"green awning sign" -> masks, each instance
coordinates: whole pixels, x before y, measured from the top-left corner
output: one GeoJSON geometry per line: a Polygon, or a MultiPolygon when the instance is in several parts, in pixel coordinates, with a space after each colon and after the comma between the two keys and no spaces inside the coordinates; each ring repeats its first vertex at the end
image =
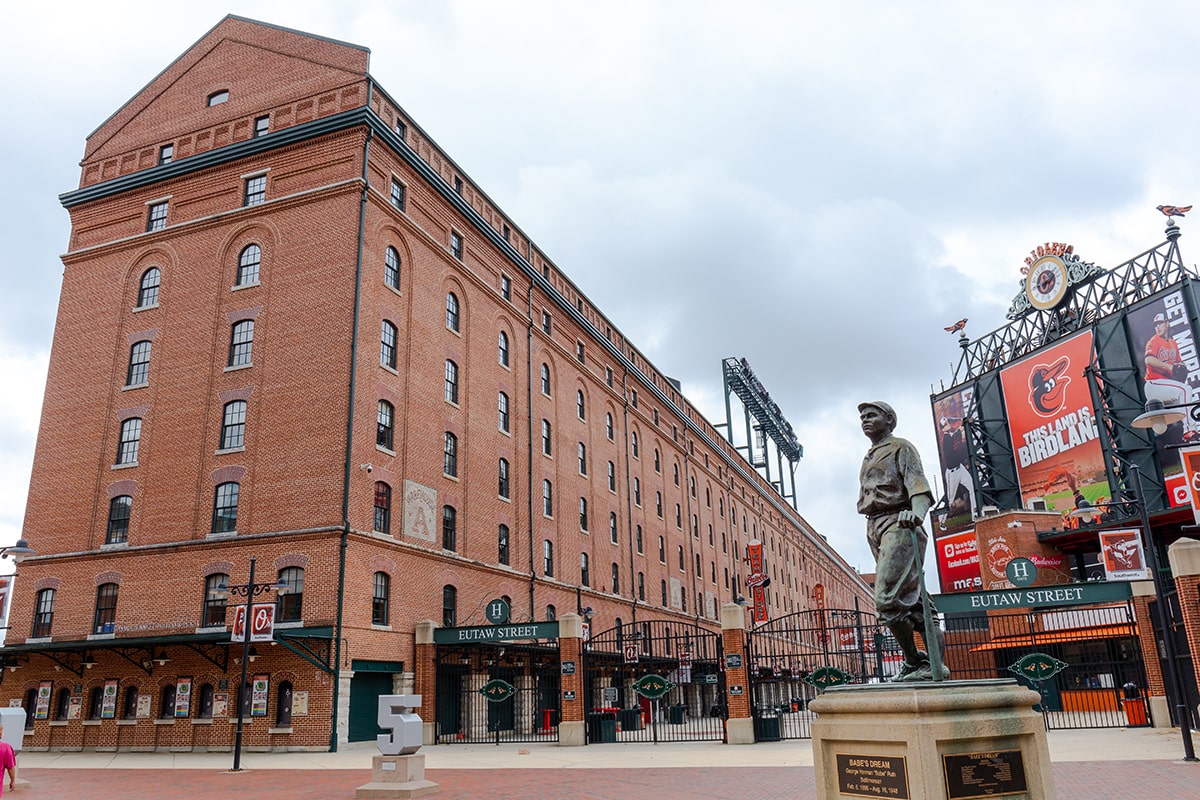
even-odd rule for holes
{"type": "Polygon", "coordinates": [[[502,702],[508,699],[518,691],[515,686],[502,679],[493,679],[483,686],[478,692],[483,695],[490,702],[502,702]]]}
{"type": "Polygon", "coordinates": [[[1041,653],[1031,653],[1024,656],[1008,668],[1011,672],[1031,680],[1044,680],[1054,676],[1069,665],[1049,655],[1041,653]]]}
{"type": "Polygon", "coordinates": [[[803,681],[820,689],[825,689],[846,684],[850,678],[849,674],[833,666],[822,666],[805,677],[803,681]]]}
{"type": "Polygon", "coordinates": [[[662,697],[676,686],[666,679],[656,675],[650,674],[642,677],[635,682],[634,688],[637,693],[649,699],[658,699],[662,697]]]}

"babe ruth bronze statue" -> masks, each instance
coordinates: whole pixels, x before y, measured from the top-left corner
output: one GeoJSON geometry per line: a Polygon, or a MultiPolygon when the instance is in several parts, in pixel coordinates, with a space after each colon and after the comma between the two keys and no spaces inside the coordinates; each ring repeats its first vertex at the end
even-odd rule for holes
{"type": "Polygon", "coordinates": [[[867,517],[867,539],[876,562],[875,600],[879,621],[892,632],[906,660],[893,682],[912,682],[947,679],[949,674],[940,657],[944,636],[933,620],[934,609],[924,589],[922,564],[928,538],[922,524],[934,500],[916,448],[906,440],[893,435],[897,420],[895,410],[885,402],[872,401],[858,405],[862,429],[872,443],[860,470],[860,491],[856,510],[867,517]],[[933,652],[933,656],[917,648],[913,633],[919,633],[933,652]],[[926,635],[932,629],[934,640],[926,635]]]}

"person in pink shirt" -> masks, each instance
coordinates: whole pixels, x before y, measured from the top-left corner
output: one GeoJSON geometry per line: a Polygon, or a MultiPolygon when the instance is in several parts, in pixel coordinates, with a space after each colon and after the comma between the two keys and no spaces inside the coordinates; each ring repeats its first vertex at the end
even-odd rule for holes
{"type": "MultiPolygon", "coordinates": [[[[7,773],[9,790],[15,790],[16,771],[15,770],[15,754],[12,746],[5,742],[0,741],[0,767],[7,773]]],[[[0,796],[3,796],[3,782],[0,778],[0,796]]],[[[0,737],[3,733],[3,727],[0,723],[0,737]]]]}

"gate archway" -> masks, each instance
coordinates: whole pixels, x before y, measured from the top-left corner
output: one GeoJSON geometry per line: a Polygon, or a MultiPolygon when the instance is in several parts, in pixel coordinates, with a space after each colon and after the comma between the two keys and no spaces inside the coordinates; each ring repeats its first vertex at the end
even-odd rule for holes
{"type": "Polygon", "coordinates": [[[847,674],[849,683],[875,683],[897,670],[896,654],[887,647],[892,638],[878,625],[876,615],[855,609],[819,609],[798,612],[778,618],[755,628],[748,635],[748,672],[751,690],[751,706],[756,736],[759,741],[811,738],[812,715],[807,704],[818,692],[804,679],[821,667],[834,667],[847,674]]]}
{"type": "Polygon", "coordinates": [[[724,740],[724,720],[727,715],[721,634],[692,623],[670,620],[648,620],[619,626],[593,635],[584,645],[584,682],[588,743],[724,740]],[[652,700],[638,695],[635,683],[649,674],[664,678],[674,686],[660,699],[652,700]]]}

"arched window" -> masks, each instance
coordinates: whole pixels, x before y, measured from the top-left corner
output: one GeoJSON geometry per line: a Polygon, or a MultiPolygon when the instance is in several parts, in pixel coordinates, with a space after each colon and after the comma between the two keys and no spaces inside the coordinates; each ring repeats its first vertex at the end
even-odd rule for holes
{"type": "Polygon", "coordinates": [[[229,584],[229,576],[225,573],[215,573],[206,577],[201,627],[223,626],[226,620],[227,588],[229,584]]]}
{"type": "Polygon", "coordinates": [[[452,360],[445,360],[445,398],[447,402],[458,405],[459,392],[458,365],[452,360]]]}
{"type": "Polygon", "coordinates": [[[445,475],[452,477],[457,477],[457,436],[450,432],[445,432],[444,437],[444,457],[443,470],[445,475]]]}
{"type": "Polygon", "coordinates": [[[254,330],[254,320],[242,320],[232,325],[229,351],[228,366],[232,367],[252,365],[252,354],[254,330]]]}
{"type": "Polygon", "coordinates": [[[507,525],[501,524],[498,527],[498,562],[503,565],[509,565],[510,561],[510,532],[507,525]]]}
{"type": "Polygon", "coordinates": [[[501,390],[498,396],[498,429],[506,433],[510,432],[509,396],[501,390]]]}
{"type": "Polygon", "coordinates": [[[381,365],[394,369],[397,363],[397,328],[393,323],[384,319],[382,323],[381,340],[380,361],[381,365]]]}
{"type": "Polygon", "coordinates": [[[140,436],[142,425],[142,418],[134,417],[123,421],[121,425],[117,457],[115,464],[120,465],[137,464],[140,444],[140,436]]]}
{"type": "Polygon", "coordinates": [[[240,486],[237,482],[227,482],[219,485],[215,488],[212,527],[212,533],[223,533],[236,531],[240,486]]]}
{"type": "Polygon", "coordinates": [[[48,588],[39,591],[36,596],[35,611],[31,634],[31,638],[40,638],[49,637],[51,633],[55,602],[56,590],[52,588],[48,588]]]}
{"type": "Polygon", "coordinates": [[[68,719],[71,695],[71,688],[64,687],[58,690],[57,699],[55,704],[54,717],[55,720],[64,720],[68,719]]]}
{"type": "Polygon", "coordinates": [[[33,724],[36,712],[37,694],[37,688],[31,688],[26,691],[24,699],[23,708],[25,712],[25,718],[24,729],[28,731],[33,729],[33,724]]]}
{"type": "Polygon", "coordinates": [[[244,440],[247,406],[246,400],[236,400],[225,404],[223,411],[223,418],[220,436],[219,449],[226,450],[244,447],[244,440]]]}
{"type": "Polygon", "coordinates": [[[507,499],[510,497],[509,463],[505,458],[500,458],[498,464],[498,493],[499,497],[507,499]]]}
{"type": "Polygon", "coordinates": [[[446,504],[443,508],[442,535],[442,544],[444,550],[456,551],[457,517],[457,513],[455,507],[446,504]]]}
{"type": "Polygon", "coordinates": [[[159,712],[158,719],[168,719],[173,718],[175,713],[176,687],[176,683],[169,683],[161,687],[160,696],[159,712]]]}
{"type": "Polygon", "coordinates": [[[137,302],[137,308],[143,308],[158,305],[161,273],[157,267],[151,267],[143,273],[140,281],[137,302]]]}
{"type": "Polygon", "coordinates": [[[385,572],[379,571],[374,574],[371,612],[373,625],[388,625],[389,619],[390,589],[390,576],[385,572]]]}
{"type": "Polygon", "coordinates": [[[93,632],[95,634],[106,634],[113,633],[119,588],[117,583],[104,583],[97,587],[93,632]]]}
{"type": "Polygon", "coordinates": [[[104,695],[104,686],[100,685],[92,688],[89,698],[87,719],[91,720],[97,720],[101,719],[103,707],[104,695]]]}
{"type": "Polygon", "coordinates": [[[390,535],[390,523],[391,487],[385,482],[376,482],[375,486],[374,497],[373,530],[377,532],[390,535]]]}
{"type": "Polygon", "coordinates": [[[261,258],[261,248],[256,244],[251,244],[244,247],[239,256],[237,273],[235,282],[235,286],[245,286],[258,283],[261,258]]]}
{"type": "Polygon", "coordinates": [[[200,687],[199,696],[198,718],[207,719],[211,719],[213,715],[214,686],[210,683],[205,683],[200,687]]]}
{"type": "Polygon", "coordinates": [[[302,620],[302,609],[305,577],[303,567],[288,567],[279,571],[278,580],[287,584],[287,590],[278,596],[276,617],[278,622],[293,622],[302,620]]]}
{"type": "Polygon", "coordinates": [[[394,406],[386,400],[379,400],[377,414],[377,445],[389,450],[393,450],[394,428],[394,406]]]}
{"type": "Polygon", "coordinates": [[[446,295],[446,327],[450,330],[456,332],[460,332],[459,300],[454,293],[451,292],[446,295]]]}
{"type": "Polygon", "coordinates": [[[548,365],[544,363],[541,366],[541,390],[544,395],[551,396],[550,371],[548,365]]]}
{"type": "Polygon", "coordinates": [[[139,692],[137,686],[127,686],[125,690],[124,699],[122,706],[121,719],[135,719],[137,714],[138,698],[139,692]]]}
{"type": "Polygon", "coordinates": [[[457,589],[452,585],[444,585],[443,590],[442,604],[443,618],[442,627],[455,627],[457,616],[456,608],[457,604],[457,589]]]}
{"type": "Polygon", "coordinates": [[[507,368],[509,365],[509,340],[506,331],[500,331],[498,337],[498,363],[507,368]]]}
{"type": "Polygon", "coordinates": [[[279,683],[277,693],[276,718],[276,726],[282,728],[289,728],[291,725],[292,709],[293,689],[291,682],[285,680],[279,683]]]}
{"type": "Polygon", "coordinates": [[[148,372],[152,343],[146,339],[134,343],[131,347],[127,375],[127,386],[139,386],[148,383],[148,372]]]}
{"type": "Polygon", "coordinates": [[[388,246],[385,251],[385,260],[384,279],[386,285],[396,290],[400,290],[400,257],[398,251],[393,246],[388,246]]]}
{"type": "Polygon", "coordinates": [[[556,607],[552,604],[546,605],[546,621],[554,621],[556,618],[556,607]]]}
{"type": "Polygon", "coordinates": [[[580,566],[581,570],[580,579],[582,587],[590,587],[589,557],[587,553],[581,553],[580,560],[580,566]]]}
{"type": "Polygon", "coordinates": [[[113,498],[110,503],[106,540],[107,544],[123,543],[127,541],[132,504],[132,496],[122,495],[113,498]]]}

